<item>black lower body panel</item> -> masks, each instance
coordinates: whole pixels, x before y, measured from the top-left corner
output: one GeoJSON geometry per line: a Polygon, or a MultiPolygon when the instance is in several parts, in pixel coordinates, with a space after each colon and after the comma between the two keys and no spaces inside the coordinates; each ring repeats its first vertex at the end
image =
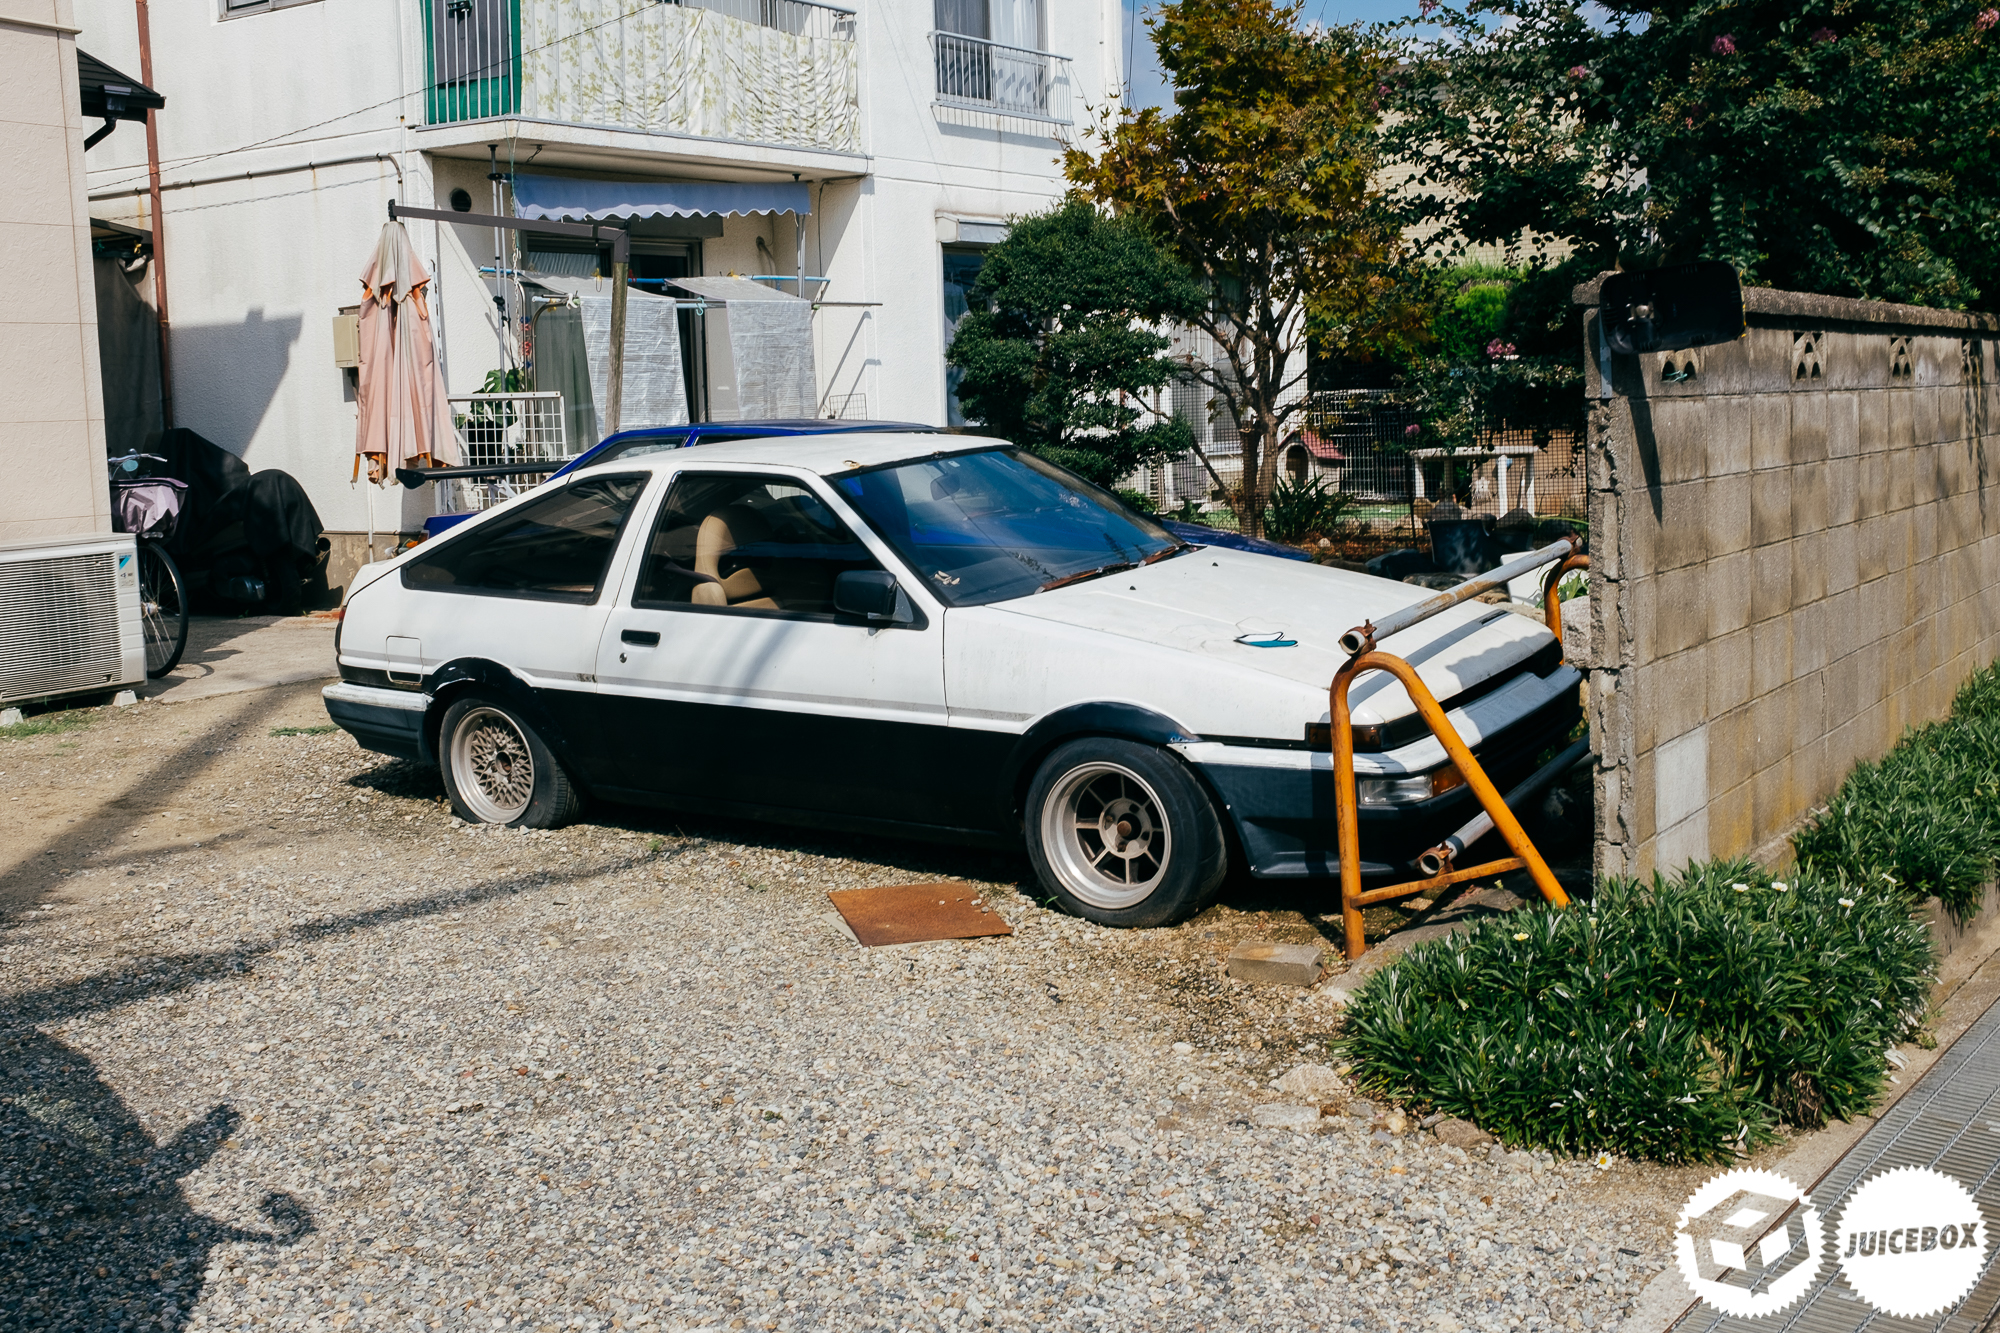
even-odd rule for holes
{"type": "MultiPolygon", "coordinates": [[[[1304,878],[1339,874],[1336,786],[1334,771],[1207,763],[1197,767],[1228,808],[1253,875],[1262,878],[1304,878]]],[[[1425,802],[1397,806],[1360,806],[1358,816],[1362,875],[1379,877],[1409,872],[1417,856],[1446,839],[1480,811],[1477,800],[1468,787],[1460,787],[1425,802]]],[[[1580,715],[1580,703],[1567,694],[1474,748],[1475,756],[1501,793],[1530,774],[1541,751],[1565,737],[1580,715]]]]}

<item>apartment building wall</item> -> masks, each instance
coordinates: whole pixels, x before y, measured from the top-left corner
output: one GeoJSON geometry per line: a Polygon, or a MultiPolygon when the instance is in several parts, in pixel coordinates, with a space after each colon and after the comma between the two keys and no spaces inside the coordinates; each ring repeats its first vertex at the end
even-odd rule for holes
{"type": "MultiPolygon", "coordinates": [[[[806,272],[831,278],[813,323],[822,412],[942,423],[945,419],[943,251],[960,234],[1046,205],[1062,193],[1059,137],[1074,127],[934,106],[933,0],[860,0],[853,30],[859,69],[860,152],[502,118],[427,125],[424,4],[411,0],[309,0],[225,16],[222,0],[154,7],[152,30],[154,81],[171,108],[159,118],[176,419],[261,468],[278,467],[299,477],[330,531],[413,529],[431,509],[427,492],[375,491],[352,483],[352,380],[332,363],[331,316],[359,299],[358,277],[392,200],[441,208],[462,187],[481,213],[494,207],[486,144],[495,143],[500,170],[630,180],[803,180],[814,207],[804,226],[806,272]]],[[[491,231],[419,221],[409,231],[435,276],[440,359],[453,392],[471,392],[502,360],[498,316],[483,267],[494,263],[491,231]]],[[[1046,46],[1069,59],[1071,121],[1113,96],[1120,82],[1117,0],[1046,3],[1046,46]]],[[[794,220],[788,215],[729,216],[701,248],[705,274],[796,272],[794,220]]],[[[147,226],[143,135],[115,134],[89,153],[90,184],[96,215],[147,226]]],[[[139,63],[128,0],[81,0],[79,11],[91,51],[121,68],[139,63]]]]}

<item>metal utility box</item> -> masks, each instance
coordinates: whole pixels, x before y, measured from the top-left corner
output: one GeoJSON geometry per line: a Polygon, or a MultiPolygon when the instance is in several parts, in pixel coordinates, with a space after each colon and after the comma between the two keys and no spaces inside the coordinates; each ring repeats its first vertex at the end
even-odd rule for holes
{"type": "Polygon", "coordinates": [[[341,368],[357,368],[359,364],[359,349],[358,306],[344,307],[333,317],[332,328],[334,355],[334,364],[341,368]]]}
{"type": "Polygon", "coordinates": [[[144,681],[146,671],[135,538],[131,534],[105,533],[0,545],[0,702],[109,689],[144,681]]]}

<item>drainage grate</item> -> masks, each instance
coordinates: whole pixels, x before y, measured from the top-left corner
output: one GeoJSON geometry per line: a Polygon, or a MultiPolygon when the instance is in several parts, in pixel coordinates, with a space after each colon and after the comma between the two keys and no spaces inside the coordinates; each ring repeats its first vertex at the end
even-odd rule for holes
{"type": "MultiPolygon", "coordinates": [[[[1988,1218],[2000,1217],[2000,1005],[1995,1005],[1961,1035],[1914,1088],[1907,1092],[1809,1192],[1824,1223],[1831,1223],[1857,1187],[1884,1171],[1901,1166],[1928,1166],[1957,1179],[1970,1189],[1988,1218]]],[[[1875,1333],[1973,1333],[1987,1328],[2000,1304],[2000,1251],[1989,1243],[1986,1266],[1972,1292],[1952,1311],[1918,1321],[1882,1315],[1855,1296],[1830,1260],[1804,1301],[1781,1314],[1748,1319],[1724,1316],[1703,1305],[1673,1325],[1673,1333],[1875,1333]]]]}

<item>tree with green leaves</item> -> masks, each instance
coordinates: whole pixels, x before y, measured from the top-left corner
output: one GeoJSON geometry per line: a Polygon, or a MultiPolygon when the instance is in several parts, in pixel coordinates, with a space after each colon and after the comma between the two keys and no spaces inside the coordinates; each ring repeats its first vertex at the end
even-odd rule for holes
{"type": "Polygon", "coordinates": [[[1421,14],[1402,25],[1390,155],[1409,169],[1409,220],[1471,243],[1563,242],[1593,267],[1646,266],[1705,258],[1732,262],[1750,283],[1947,307],[2000,298],[2000,57],[2000,13],[1985,0],[1802,0],[1793,4],[1633,0],[1473,0],[1462,7],[1421,0],[1421,14]]]}
{"type": "Polygon", "coordinates": [[[1139,424],[1146,414],[1134,399],[1168,384],[1180,370],[1164,353],[1171,341],[1157,330],[1166,321],[1188,318],[1201,305],[1201,292],[1183,266],[1159,248],[1135,220],[1111,217],[1073,195],[1048,212],[1016,220],[1006,240],[990,251],[969,296],[970,310],[956,327],[947,361],[962,372],[957,395],[968,419],[1107,488],[1145,464],[1184,454],[1192,442],[1187,423],[1172,418],[1139,424]]]}
{"type": "Polygon", "coordinates": [[[1243,480],[1230,499],[1243,532],[1261,533],[1287,423],[1303,410],[1309,336],[1332,346],[1364,342],[1415,313],[1398,295],[1399,231],[1375,186],[1377,106],[1390,68],[1386,55],[1354,28],[1305,29],[1298,0],[1173,0],[1147,23],[1174,92],[1174,110],[1128,110],[1090,126],[1064,156],[1069,179],[1089,197],[1141,222],[1200,282],[1205,300],[1187,321],[1214,340],[1218,360],[1186,368],[1211,391],[1242,439],[1243,480]]]}

